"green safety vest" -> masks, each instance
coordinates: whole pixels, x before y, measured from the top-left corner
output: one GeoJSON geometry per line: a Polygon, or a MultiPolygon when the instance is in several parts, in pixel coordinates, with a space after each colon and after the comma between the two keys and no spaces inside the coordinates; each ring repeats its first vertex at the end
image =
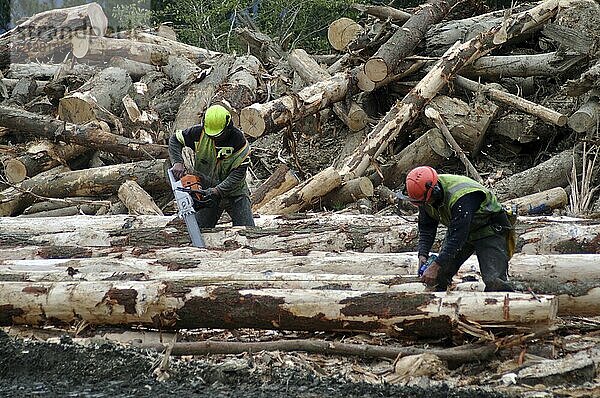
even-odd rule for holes
{"type": "MultiPolygon", "coordinates": [[[[248,143],[234,153],[232,147],[217,148],[213,140],[206,135],[203,130],[199,139],[195,144],[195,170],[210,179],[215,186],[226,179],[230,172],[240,166],[250,154],[250,147],[248,143]]],[[[243,179],[235,190],[228,195],[230,196],[237,196],[249,193],[246,181],[243,179]]],[[[179,142],[185,145],[185,143],[182,131],[177,131],[176,135],[179,142]]]]}
{"type": "Polygon", "coordinates": [[[483,192],[485,195],[485,200],[481,203],[480,207],[475,214],[471,225],[468,239],[471,241],[493,235],[495,232],[490,226],[490,220],[492,215],[503,211],[503,207],[492,192],[477,182],[465,176],[445,174],[439,174],[439,182],[443,188],[444,196],[442,202],[438,207],[433,207],[430,203],[423,206],[428,215],[437,220],[447,227],[449,226],[451,219],[451,208],[461,197],[469,193],[476,192],[483,192]]]}

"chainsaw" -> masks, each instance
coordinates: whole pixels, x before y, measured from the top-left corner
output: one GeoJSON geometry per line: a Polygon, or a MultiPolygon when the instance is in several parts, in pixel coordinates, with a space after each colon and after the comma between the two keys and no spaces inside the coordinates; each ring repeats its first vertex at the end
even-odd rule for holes
{"type": "Polygon", "coordinates": [[[200,248],[205,248],[205,243],[195,216],[195,205],[202,200],[200,191],[201,189],[199,178],[197,176],[187,175],[178,180],[175,179],[173,174],[172,169],[168,169],[168,173],[170,182],[178,209],[178,216],[184,220],[193,246],[200,248]]]}

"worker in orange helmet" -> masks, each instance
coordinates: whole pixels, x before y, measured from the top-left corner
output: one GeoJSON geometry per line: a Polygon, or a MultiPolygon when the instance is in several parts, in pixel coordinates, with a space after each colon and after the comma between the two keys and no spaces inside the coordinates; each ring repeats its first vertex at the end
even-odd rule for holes
{"type": "Polygon", "coordinates": [[[426,263],[435,239],[439,222],[447,227],[447,233],[438,256],[424,271],[421,277],[423,282],[439,291],[446,290],[460,267],[474,252],[477,256],[486,291],[513,291],[507,277],[508,263],[514,249],[514,226],[506,211],[492,192],[477,182],[465,176],[446,174],[439,174],[431,166],[419,166],[410,171],[406,178],[406,195],[398,193],[398,198],[407,200],[418,207],[418,227],[419,235],[418,250],[419,268],[426,263]]]}

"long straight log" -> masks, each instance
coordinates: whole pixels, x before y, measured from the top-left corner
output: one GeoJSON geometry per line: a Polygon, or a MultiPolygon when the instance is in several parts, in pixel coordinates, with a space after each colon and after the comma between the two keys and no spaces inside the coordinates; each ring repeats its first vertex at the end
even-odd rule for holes
{"type": "Polygon", "coordinates": [[[543,54],[500,56],[489,56],[483,57],[477,60],[470,65],[461,70],[461,74],[485,78],[518,77],[541,76],[560,76],[566,72],[580,61],[586,56],[578,53],[564,53],[552,52],[543,54]]]}
{"type": "Polygon", "coordinates": [[[59,120],[46,116],[39,115],[19,109],[0,105],[0,126],[5,127],[14,131],[34,134],[40,137],[51,139],[59,138],[67,142],[124,156],[132,159],[155,158],[168,158],[168,151],[165,145],[150,144],[104,131],[98,124],[91,123],[81,126],[69,123],[64,123],[59,120]]]}
{"type": "Polygon", "coordinates": [[[516,207],[518,214],[522,216],[527,215],[542,215],[551,212],[555,209],[559,209],[565,207],[568,203],[568,196],[564,188],[560,187],[556,187],[548,190],[536,193],[504,202],[503,204],[516,207]]]}
{"type": "Polygon", "coordinates": [[[522,111],[538,117],[546,122],[559,126],[564,126],[567,122],[568,119],[566,115],[512,94],[500,90],[465,78],[461,76],[457,76],[455,82],[460,86],[473,92],[477,92],[481,91],[485,93],[493,100],[495,100],[516,108],[522,111]]]}
{"type": "Polygon", "coordinates": [[[164,37],[145,32],[136,31],[133,36],[133,39],[139,42],[154,44],[168,48],[172,54],[186,57],[196,63],[200,63],[223,54],[221,53],[183,43],[164,37]]]}
{"type": "Polygon", "coordinates": [[[416,336],[445,337],[452,333],[454,324],[460,318],[483,325],[534,327],[540,324],[552,323],[555,318],[558,302],[551,296],[539,296],[540,301],[532,300],[530,295],[514,293],[463,293],[459,294],[431,293],[374,293],[355,291],[325,290],[252,289],[244,290],[224,286],[212,287],[194,286],[184,287],[166,282],[72,282],[42,283],[0,282],[0,325],[18,324],[43,325],[48,323],[69,324],[83,320],[93,325],[140,325],[163,329],[222,328],[251,328],[319,331],[383,332],[416,336]]]}

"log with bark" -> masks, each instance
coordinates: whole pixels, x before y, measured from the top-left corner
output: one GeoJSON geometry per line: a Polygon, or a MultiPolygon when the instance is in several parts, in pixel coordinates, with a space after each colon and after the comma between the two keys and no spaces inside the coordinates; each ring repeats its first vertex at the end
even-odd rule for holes
{"type": "Polygon", "coordinates": [[[127,180],[118,188],[118,196],[121,201],[128,209],[130,214],[139,215],[154,215],[163,216],[163,212],[156,204],[150,195],[134,180],[127,180]]]}
{"type": "Polygon", "coordinates": [[[167,64],[170,55],[178,54],[170,48],[160,45],[149,43],[145,43],[127,39],[120,39],[83,35],[79,35],[71,38],[71,51],[76,58],[100,63],[107,62],[114,57],[121,57],[138,62],[154,65],[162,66],[167,64]]]}
{"type": "Polygon", "coordinates": [[[409,13],[392,7],[379,5],[373,5],[353,4],[352,7],[357,10],[361,12],[378,18],[382,20],[390,19],[396,22],[405,23],[412,15],[409,13]]]}
{"type": "Polygon", "coordinates": [[[64,123],[57,119],[28,112],[15,108],[0,105],[0,125],[14,131],[33,134],[39,137],[44,137],[50,139],[59,139],[68,143],[81,145],[86,147],[105,151],[133,159],[154,158],[168,158],[168,153],[167,147],[163,145],[151,144],[128,138],[105,131],[99,123],[90,123],[80,126],[69,123],[64,123]]]}
{"type": "Polygon", "coordinates": [[[0,323],[4,325],[19,324],[37,325],[56,324],[69,324],[83,320],[92,325],[140,325],[163,329],[224,328],[251,328],[288,330],[369,332],[373,331],[415,336],[442,337],[450,335],[458,322],[475,322],[483,326],[530,328],[554,322],[558,302],[551,296],[538,296],[539,300],[532,300],[531,296],[517,293],[376,293],[333,290],[243,289],[227,286],[210,287],[194,286],[181,286],[175,283],[150,281],[146,282],[68,282],[46,283],[0,282],[0,323]]]}
{"type": "Polygon", "coordinates": [[[568,203],[568,197],[566,191],[561,186],[544,191],[535,193],[515,199],[504,202],[505,205],[516,208],[519,215],[540,215],[550,213],[555,209],[564,208],[568,203]]]}
{"type": "MultiPolygon", "coordinates": [[[[153,190],[167,190],[166,170],[167,164],[165,160],[155,160],[153,161],[145,161],[66,172],[48,177],[33,178],[25,181],[21,184],[20,189],[10,188],[0,193],[0,216],[16,215],[31,203],[27,203],[32,194],[47,197],[60,198],[66,196],[94,196],[106,194],[115,194],[122,183],[129,179],[133,179],[146,189],[153,190]]],[[[37,177],[44,175],[40,173],[37,177]]]]}
{"type": "Polygon", "coordinates": [[[586,103],[585,103],[569,117],[568,122],[569,127],[575,131],[580,133],[587,132],[593,132],[597,127],[600,120],[600,102],[598,96],[600,94],[600,90],[595,95],[590,97],[586,103]]]}
{"type": "Polygon", "coordinates": [[[54,64],[33,62],[21,64],[12,62],[6,76],[13,79],[32,78],[42,80],[51,80],[59,73],[59,69],[64,74],[73,75],[85,80],[91,78],[94,74],[98,72],[97,68],[93,66],[85,64],[76,64],[68,66],[64,64],[54,64]]]}
{"type": "Polygon", "coordinates": [[[285,192],[299,184],[299,180],[295,173],[289,169],[287,165],[281,163],[275,170],[253,193],[251,199],[253,211],[257,211],[265,204],[279,194],[285,192]]]}
{"type": "Polygon", "coordinates": [[[157,45],[168,48],[170,53],[172,54],[186,57],[196,63],[202,63],[209,59],[222,55],[221,53],[209,50],[180,42],[174,39],[152,34],[147,32],[135,31],[132,37],[135,41],[157,45]]]}

